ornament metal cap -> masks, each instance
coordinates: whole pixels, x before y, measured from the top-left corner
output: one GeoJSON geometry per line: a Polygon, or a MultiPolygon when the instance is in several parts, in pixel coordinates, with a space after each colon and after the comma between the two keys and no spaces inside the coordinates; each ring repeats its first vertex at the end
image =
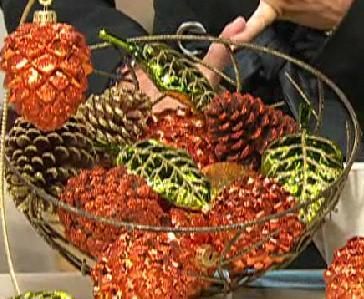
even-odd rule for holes
{"type": "Polygon", "coordinates": [[[48,10],[48,7],[52,4],[52,0],[39,0],[39,3],[44,6],[43,10],[38,10],[34,12],[33,21],[35,23],[41,25],[43,25],[57,22],[57,16],[55,11],[53,10],[48,10]]]}

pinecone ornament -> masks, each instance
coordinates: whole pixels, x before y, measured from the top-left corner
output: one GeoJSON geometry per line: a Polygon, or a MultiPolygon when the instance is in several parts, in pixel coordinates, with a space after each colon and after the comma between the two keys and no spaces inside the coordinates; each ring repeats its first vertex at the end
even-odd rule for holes
{"type": "MultiPolygon", "coordinates": [[[[110,218],[126,222],[158,226],[162,225],[165,215],[163,208],[163,201],[146,183],[143,179],[135,175],[129,174],[124,167],[116,167],[109,170],[98,167],[90,170],[83,171],[77,176],[69,180],[60,197],[61,200],[70,205],[78,208],[96,216],[110,218]]],[[[78,248],[82,251],[94,257],[98,257],[104,253],[107,247],[118,239],[119,235],[125,232],[125,228],[99,222],[82,217],[59,208],[58,214],[61,222],[64,226],[67,239],[78,248]]]]}
{"type": "Polygon", "coordinates": [[[90,53],[85,37],[71,26],[66,24],[57,23],[51,18],[45,19],[49,15],[38,12],[35,16],[35,22],[21,25],[5,39],[5,44],[0,55],[0,69],[5,72],[4,86],[9,90],[9,100],[15,107],[18,114],[42,131],[52,131],[60,127],[76,112],[77,108],[85,99],[85,93],[88,86],[87,77],[92,72],[90,53]]]}
{"type": "MultiPolygon", "coordinates": [[[[285,255],[289,254],[295,247],[303,234],[305,226],[301,223],[297,212],[275,217],[262,223],[249,225],[241,231],[241,235],[232,245],[226,256],[227,260],[231,259],[229,264],[232,275],[241,273],[246,270],[255,270],[257,271],[266,270],[273,265],[282,263],[286,259],[285,255]]],[[[209,225],[215,227],[252,222],[278,213],[282,213],[296,206],[296,200],[291,196],[281,187],[272,180],[259,176],[253,177],[245,176],[225,188],[216,198],[215,205],[208,215],[209,219],[209,225]]],[[[222,253],[227,245],[236,235],[239,231],[231,229],[223,231],[213,234],[213,246],[216,252],[222,253]]]]}
{"type": "Polygon", "coordinates": [[[43,211],[54,212],[55,207],[49,203],[35,195],[19,176],[18,173],[25,179],[37,187],[54,196],[58,196],[63,187],[69,178],[77,174],[80,169],[91,167],[94,164],[96,155],[86,127],[72,118],[61,128],[54,132],[42,132],[31,124],[22,118],[18,118],[15,122],[14,126],[10,131],[6,139],[6,155],[11,165],[7,168],[6,177],[9,190],[18,208],[32,217],[39,217],[43,211]]]}
{"type": "Polygon", "coordinates": [[[77,114],[77,118],[88,127],[89,131],[93,133],[95,142],[103,144],[110,144],[119,145],[132,143],[139,139],[144,132],[147,125],[147,121],[152,112],[152,103],[149,97],[141,92],[119,87],[116,85],[106,90],[100,95],[91,95],[85,103],[80,106],[77,114]]]}
{"type": "Polygon", "coordinates": [[[227,92],[223,94],[215,97],[205,112],[208,131],[211,136],[212,143],[215,147],[215,154],[220,161],[238,162],[255,169],[259,167],[262,154],[271,141],[288,134],[298,131],[298,126],[294,119],[271,107],[265,105],[259,98],[255,98],[249,95],[245,95],[227,92]]]}
{"type": "Polygon", "coordinates": [[[185,244],[183,246],[176,235],[172,233],[160,233],[136,232],[134,233],[122,234],[117,241],[110,246],[99,260],[92,272],[92,278],[94,282],[94,298],[98,299],[105,298],[121,298],[130,299],[134,298],[155,299],[165,298],[182,299],[195,298],[199,295],[201,291],[209,285],[208,281],[197,276],[201,276],[206,275],[206,268],[200,266],[196,257],[196,252],[185,244]]]}
{"type": "Polygon", "coordinates": [[[206,133],[206,127],[204,119],[197,115],[193,114],[191,110],[183,110],[179,109],[177,110],[167,110],[155,115],[154,119],[148,126],[146,133],[146,139],[156,139],[165,144],[186,150],[197,164],[200,169],[217,161],[209,136],[206,133]]]}
{"type": "Polygon", "coordinates": [[[339,299],[364,298],[364,237],[354,237],[348,241],[346,245],[335,252],[332,263],[323,275],[327,285],[326,290],[326,299],[339,299]]]}

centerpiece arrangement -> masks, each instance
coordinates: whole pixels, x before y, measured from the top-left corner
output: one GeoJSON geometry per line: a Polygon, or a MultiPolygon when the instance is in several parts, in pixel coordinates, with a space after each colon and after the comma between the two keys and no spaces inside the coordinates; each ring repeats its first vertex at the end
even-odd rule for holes
{"type": "MultiPolygon", "coordinates": [[[[193,298],[205,293],[231,291],[272,269],[282,267],[294,259],[306,246],[324,218],[335,206],[356,154],[360,130],[351,106],[340,90],[326,77],[306,64],[282,54],[250,44],[235,44],[238,49],[243,47],[284,58],[301,68],[333,91],[349,112],[351,119],[348,125],[348,152],[344,154],[333,141],[318,135],[317,131],[324,111],[324,97],[318,98],[319,108],[315,106],[291,77],[286,77],[302,96],[301,115],[296,119],[278,107],[266,105],[263,100],[241,91],[238,73],[235,80],[220,74],[229,86],[212,87],[201,71],[202,62],[198,58],[185,56],[167,45],[165,41],[191,40],[233,44],[220,39],[204,36],[149,36],[124,40],[102,29],[98,34],[104,44],[91,47],[97,52],[110,45],[123,49],[149,77],[161,94],[157,99],[151,98],[139,88],[134,67],[129,65],[120,80],[130,83],[116,82],[102,93],[86,96],[88,75],[93,71],[90,58],[91,50],[82,34],[70,25],[57,22],[55,12],[47,9],[51,1],[41,0],[44,9],[35,13],[33,23],[22,24],[6,38],[1,54],[0,67],[4,72],[8,98],[18,117],[7,133],[7,100],[4,104],[1,157],[1,174],[16,205],[46,242],[92,279],[94,298],[193,298]],[[167,96],[175,98],[181,105],[175,108],[156,112],[154,108],[167,96]]],[[[39,292],[20,295],[15,298],[71,298],[61,292],[39,292]]],[[[3,191],[1,196],[4,236],[6,231],[3,191]]],[[[19,289],[13,272],[14,288],[19,289]]],[[[7,249],[11,269],[11,251],[7,249]]]]}

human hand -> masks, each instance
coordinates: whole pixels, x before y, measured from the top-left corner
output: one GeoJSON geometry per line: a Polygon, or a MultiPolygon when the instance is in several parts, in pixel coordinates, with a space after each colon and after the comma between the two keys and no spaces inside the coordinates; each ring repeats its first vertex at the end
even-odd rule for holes
{"type": "MultiPolygon", "coordinates": [[[[149,77],[144,70],[137,66],[134,69],[134,74],[138,83],[140,91],[144,93],[149,96],[149,97],[155,104],[153,107],[153,113],[159,113],[165,110],[176,109],[179,107],[184,106],[178,100],[170,96],[165,96],[162,100],[158,100],[164,95],[158,89],[153,82],[149,77]]],[[[119,81],[119,86],[125,88],[131,89],[135,88],[135,84],[133,82],[133,76],[130,70],[125,66],[123,80],[119,81]]]]}
{"type": "MultiPolygon", "coordinates": [[[[215,68],[220,71],[224,69],[226,65],[228,65],[230,61],[230,55],[228,50],[225,45],[217,43],[213,43],[210,47],[208,52],[203,59],[203,62],[211,67],[215,68]]],[[[228,39],[239,33],[243,31],[246,23],[244,17],[238,17],[232,22],[227,25],[224,29],[220,35],[220,37],[224,39],[228,39]]],[[[206,68],[207,67],[200,66],[200,70],[209,81],[212,86],[216,86],[220,80],[220,76],[214,72],[206,68]]]]}
{"type": "Polygon", "coordinates": [[[245,27],[242,31],[231,38],[235,41],[246,42],[250,41],[268,26],[276,20],[285,20],[312,28],[322,30],[332,30],[340,23],[350,8],[354,0],[261,0],[257,9],[248,21],[245,27]]]}

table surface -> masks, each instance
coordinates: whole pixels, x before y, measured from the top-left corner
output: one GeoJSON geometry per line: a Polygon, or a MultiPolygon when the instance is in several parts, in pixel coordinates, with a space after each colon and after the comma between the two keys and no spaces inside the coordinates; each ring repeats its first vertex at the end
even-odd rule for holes
{"type": "MultiPolygon", "coordinates": [[[[18,274],[17,277],[21,291],[34,290],[63,290],[68,292],[73,295],[76,299],[92,299],[91,288],[91,283],[88,278],[75,273],[69,273],[57,274],[48,273],[46,274],[18,274]]],[[[242,289],[232,294],[225,296],[228,299],[267,299],[293,299],[291,298],[300,299],[324,299],[325,297],[323,291],[292,290],[268,289],[242,289]]],[[[0,299],[3,299],[11,297],[13,293],[13,289],[9,275],[5,274],[0,274],[0,299]]],[[[213,299],[220,299],[225,298],[222,296],[214,296],[213,299]]]]}

